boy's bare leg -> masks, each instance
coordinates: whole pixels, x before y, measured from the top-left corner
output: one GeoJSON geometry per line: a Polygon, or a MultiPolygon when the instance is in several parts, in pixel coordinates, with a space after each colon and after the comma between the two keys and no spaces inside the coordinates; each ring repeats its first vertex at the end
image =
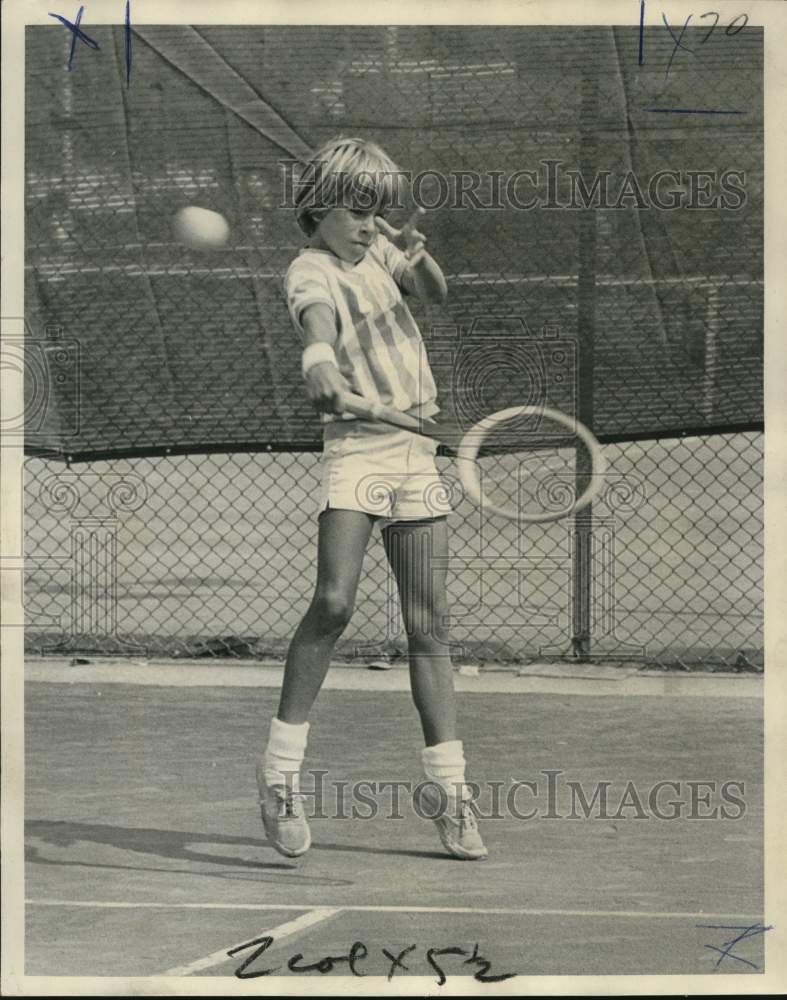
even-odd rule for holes
{"type": "Polygon", "coordinates": [[[456,738],[456,711],[447,623],[446,583],[448,542],[446,519],[442,518],[418,523],[399,522],[388,527],[384,533],[386,551],[397,580],[408,638],[412,695],[420,716],[426,745],[422,752],[422,761],[429,784],[417,786],[416,805],[434,820],[442,843],[453,856],[467,860],[483,860],[488,854],[478,830],[465,779],[465,762],[462,742],[456,738]]]}
{"type": "Polygon", "coordinates": [[[456,740],[456,715],[453,676],[447,627],[446,577],[447,573],[448,532],[446,518],[420,522],[397,522],[384,528],[383,537],[387,556],[397,582],[408,640],[412,696],[419,714],[426,744],[430,746],[456,740]]]}
{"type": "Polygon", "coordinates": [[[305,722],[323,682],[335,644],[349,622],[352,613],[365,551],[375,518],[362,512],[339,509],[328,509],[319,516],[317,582],[311,604],[296,632],[289,648],[277,716],[279,720],[291,724],[301,724],[305,722]]]}
{"type": "Polygon", "coordinates": [[[319,518],[317,582],[312,602],[290,645],[277,717],[272,720],[266,750],[258,763],[257,774],[262,819],[270,844],[286,857],[298,857],[307,851],[311,843],[311,835],[299,798],[299,774],[306,748],[309,725],[306,719],[323,682],[334,646],[350,619],[364,554],[374,518],[359,512],[329,508],[319,518]]]}

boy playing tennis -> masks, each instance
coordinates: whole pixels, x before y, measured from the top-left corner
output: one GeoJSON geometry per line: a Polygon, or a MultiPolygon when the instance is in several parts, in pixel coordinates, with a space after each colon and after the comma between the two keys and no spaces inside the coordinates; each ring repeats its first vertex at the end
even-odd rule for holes
{"type": "Polygon", "coordinates": [[[328,669],[330,656],[352,613],[364,553],[375,522],[380,520],[386,553],[397,582],[408,639],[411,688],[426,743],[421,755],[427,782],[419,786],[422,812],[434,818],[444,847],[454,856],[470,860],[487,857],[467,792],[462,742],[457,739],[452,668],[446,631],[447,500],[434,463],[435,443],[422,436],[347,417],[342,400],[350,391],[426,418],[438,411],[435,386],[417,326],[403,298],[403,293],[427,302],[444,302],[447,286],[439,266],[424,248],[425,237],[414,227],[416,215],[398,232],[380,216],[396,202],[400,173],[380,147],[361,139],[336,139],[317,151],[300,183],[296,201],[296,221],[311,240],[287,270],[286,289],[291,318],[304,343],[302,366],[308,397],[323,414],[324,441],[316,587],[310,606],[289,647],[279,706],[257,774],[263,823],[272,846],[288,858],[306,853],[312,841],[298,791],[298,773],[304,757],[309,726],[307,718],[328,669]],[[431,566],[427,552],[437,557],[431,566]]]}

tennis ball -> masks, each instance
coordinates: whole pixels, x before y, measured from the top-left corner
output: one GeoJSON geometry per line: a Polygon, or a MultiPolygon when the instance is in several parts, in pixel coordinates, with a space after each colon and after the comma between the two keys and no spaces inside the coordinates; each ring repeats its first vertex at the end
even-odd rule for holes
{"type": "Polygon", "coordinates": [[[229,236],[230,230],[228,222],[221,213],[195,206],[189,206],[179,210],[174,216],[172,224],[174,235],[179,242],[193,249],[215,249],[225,245],[229,236]]]}

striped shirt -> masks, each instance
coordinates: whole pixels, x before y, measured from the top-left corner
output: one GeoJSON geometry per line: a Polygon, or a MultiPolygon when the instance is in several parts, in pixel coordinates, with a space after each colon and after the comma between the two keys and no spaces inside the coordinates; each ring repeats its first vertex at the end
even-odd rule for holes
{"type": "MultiPolygon", "coordinates": [[[[304,249],[288,268],[285,282],[289,312],[296,329],[303,335],[301,319],[306,306],[322,302],[333,310],[338,338],[334,347],[340,370],[355,393],[404,411],[417,407],[420,415],[429,416],[437,412],[436,388],[420,332],[402,296],[402,278],[407,266],[406,257],[385,236],[379,234],[359,264],[347,263],[328,250],[304,249]]],[[[325,422],[340,419],[332,415],[324,415],[325,422]]]]}

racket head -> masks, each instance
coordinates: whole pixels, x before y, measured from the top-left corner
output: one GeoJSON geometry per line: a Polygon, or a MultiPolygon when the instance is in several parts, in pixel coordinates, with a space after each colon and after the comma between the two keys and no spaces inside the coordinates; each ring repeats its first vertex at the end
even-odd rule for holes
{"type": "MultiPolygon", "coordinates": [[[[524,524],[537,524],[553,522],[569,516],[588,506],[599,494],[603,486],[607,463],[599,442],[588,428],[578,420],[552,408],[541,406],[519,406],[505,409],[489,415],[474,425],[463,437],[456,450],[457,471],[465,493],[487,515],[492,514],[524,524]],[[490,499],[484,492],[481,471],[478,461],[480,452],[492,433],[501,425],[524,418],[546,419],[554,422],[583,444],[591,463],[587,486],[579,497],[570,496],[570,501],[564,508],[524,511],[516,496],[513,502],[501,502],[490,499]]],[[[560,492],[570,493],[562,483],[560,492]]]]}

